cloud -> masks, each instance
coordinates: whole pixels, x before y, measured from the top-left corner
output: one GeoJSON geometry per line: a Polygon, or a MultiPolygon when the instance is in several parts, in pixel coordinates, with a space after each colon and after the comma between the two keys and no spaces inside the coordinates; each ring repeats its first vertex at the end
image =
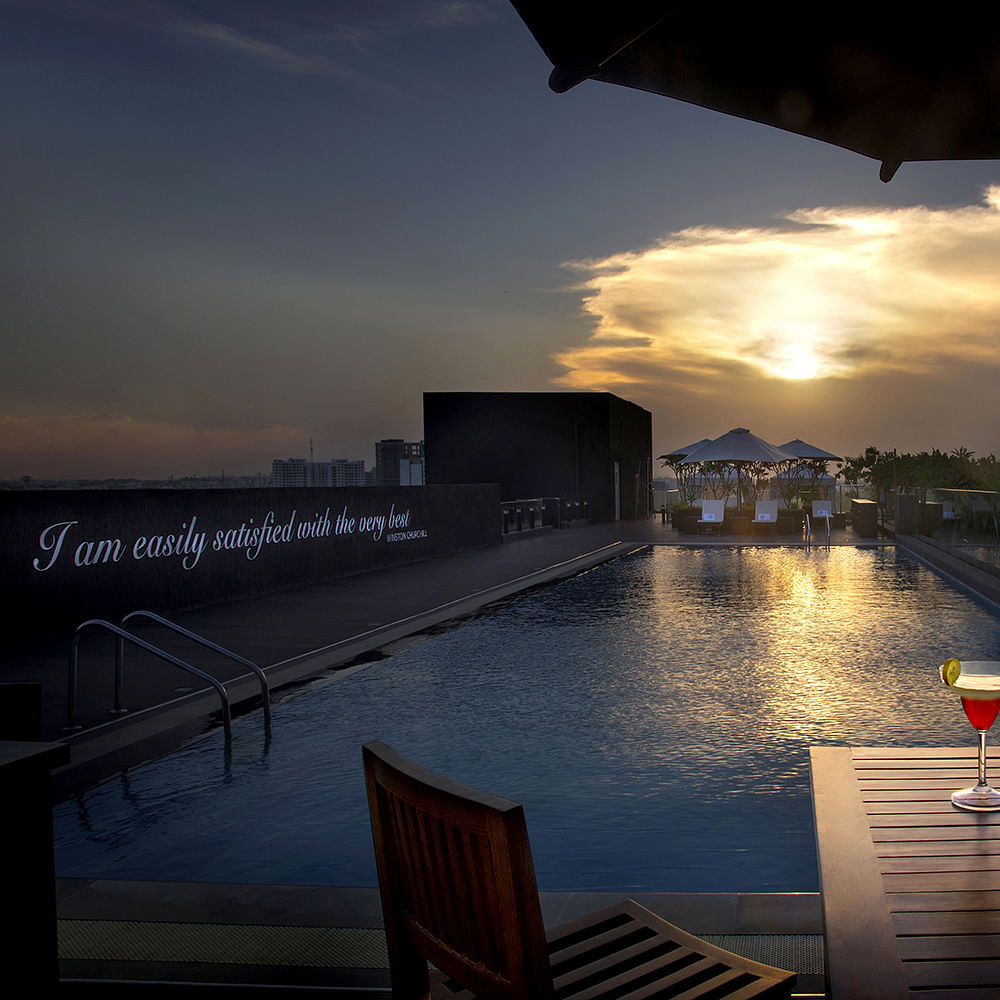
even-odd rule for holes
{"type": "Polygon", "coordinates": [[[177,20],[173,29],[179,33],[235,51],[265,66],[285,72],[304,74],[319,72],[323,69],[323,64],[317,60],[301,55],[282,45],[256,37],[234,27],[205,21],[177,20]]]}
{"type": "Polygon", "coordinates": [[[649,248],[565,265],[580,274],[583,312],[594,321],[588,340],[554,356],[568,371],[557,381],[568,387],[643,390],[674,388],[696,396],[716,392],[720,378],[758,380],[847,379],[878,375],[924,376],[960,364],[999,365],[996,338],[1000,325],[1000,186],[989,187],[980,205],[945,208],[817,207],[793,211],[780,224],[755,228],[693,227],[672,234],[649,248]]]}

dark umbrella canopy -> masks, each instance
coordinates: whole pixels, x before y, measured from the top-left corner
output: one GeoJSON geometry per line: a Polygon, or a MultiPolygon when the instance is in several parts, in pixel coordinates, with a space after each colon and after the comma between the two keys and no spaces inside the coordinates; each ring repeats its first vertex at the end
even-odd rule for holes
{"type": "Polygon", "coordinates": [[[673,458],[684,458],[702,446],[710,442],[709,438],[704,438],[699,441],[695,442],[680,449],[668,452],[660,456],[658,460],[663,460],[673,458]]]}
{"type": "Polygon", "coordinates": [[[860,3],[852,0],[811,10],[786,0],[765,4],[702,4],[620,0],[581,4],[563,0],[511,0],[554,67],[548,84],[560,93],[589,78],[640,89],[824,141],[881,161],[880,177],[888,182],[903,161],[1000,158],[1000,10],[995,4],[936,10],[933,16],[921,15],[910,5],[860,3]]]}
{"type": "Polygon", "coordinates": [[[745,428],[735,428],[718,438],[711,441],[687,455],[682,464],[712,462],[717,461],[735,465],[750,463],[774,464],[793,461],[798,457],[783,450],[758,437],[745,428]]]}
{"type": "Polygon", "coordinates": [[[807,460],[834,461],[840,461],[841,457],[798,439],[795,439],[779,446],[781,450],[789,453],[800,459],[807,460]]]}

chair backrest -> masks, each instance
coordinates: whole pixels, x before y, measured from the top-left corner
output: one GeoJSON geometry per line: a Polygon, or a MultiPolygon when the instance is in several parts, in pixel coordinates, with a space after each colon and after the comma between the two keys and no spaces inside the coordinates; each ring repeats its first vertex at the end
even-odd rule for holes
{"type": "Polygon", "coordinates": [[[702,520],[722,521],[724,517],[725,500],[714,500],[702,499],[702,520]]]}
{"type": "Polygon", "coordinates": [[[755,519],[762,521],[777,521],[778,500],[762,500],[755,503],[755,519]]]}
{"type": "Polygon", "coordinates": [[[832,503],[830,500],[812,500],[812,513],[813,517],[824,517],[833,514],[832,503]]]}
{"type": "Polygon", "coordinates": [[[428,959],[442,972],[485,1000],[545,1000],[552,997],[552,980],[535,877],[522,807],[514,802],[452,782],[409,761],[383,743],[367,743],[362,750],[389,958],[393,995],[396,1000],[426,997],[428,989],[428,959]]]}

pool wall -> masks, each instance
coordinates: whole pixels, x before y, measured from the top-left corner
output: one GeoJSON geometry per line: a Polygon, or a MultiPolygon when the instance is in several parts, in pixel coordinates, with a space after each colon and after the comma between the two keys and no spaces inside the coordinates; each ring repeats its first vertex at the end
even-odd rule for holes
{"type": "Polygon", "coordinates": [[[946,550],[928,538],[899,534],[896,537],[896,545],[905,549],[940,573],[966,587],[996,604],[1000,605],[1000,576],[990,570],[979,560],[970,560],[946,550]]]}
{"type": "Polygon", "coordinates": [[[76,624],[88,617],[114,618],[147,605],[168,612],[272,591],[286,586],[404,564],[436,556],[501,544],[499,486],[489,484],[390,488],[306,488],[300,489],[25,491],[0,493],[0,531],[5,543],[0,565],[9,592],[8,619],[26,631],[38,626],[76,624]]]}

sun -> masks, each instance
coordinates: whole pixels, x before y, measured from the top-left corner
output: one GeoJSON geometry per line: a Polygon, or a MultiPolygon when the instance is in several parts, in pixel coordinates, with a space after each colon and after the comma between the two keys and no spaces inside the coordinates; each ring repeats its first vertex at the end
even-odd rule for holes
{"type": "Polygon", "coordinates": [[[771,371],[774,376],[788,380],[807,380],[819,377],[822,373],[822,366],[812,349],[810,345],[788,344],[773,361],[771,371]]]}

